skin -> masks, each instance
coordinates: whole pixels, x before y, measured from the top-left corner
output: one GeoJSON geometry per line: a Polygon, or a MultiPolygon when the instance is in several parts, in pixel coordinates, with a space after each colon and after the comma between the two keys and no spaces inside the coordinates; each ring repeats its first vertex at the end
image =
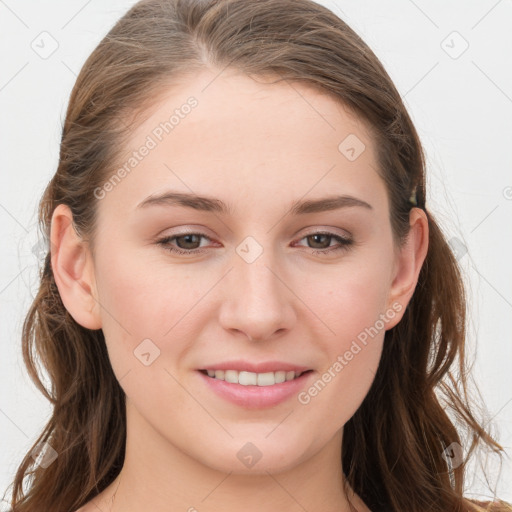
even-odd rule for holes
{"type": "Polygon", "coordinates": [[[423,210],[412,208],[408,241],[400,251],[393,243],[386,186],[378,174],[373,143],[365,125],[339,103],[304,84],[273,84],[232,71],[205,70],[166,93],[132,134],[127,155],[141,146],[154,128],[193,95],[199,104],[118,184],[99,201],[95,252],[73,230],[69,208],[59,204],[51,218],[52,266],[64,305],[78,323],[90,329],[103,329],[112,367],[127,397],[127,440],[125,464],[117,480],[79,511],[239,511],[328,511],[369,510],[350,489],[344,494],[340,453],[344,426],[367,395],[379,363],[385,331],[399,322],[414,290],[428,247],[428,222],[423,210]],[[237,406],[212,393],[196,372],[210,363],[239,358],[254,361],[281,360],[313,368],[308,387],[328,370],[364,329],[374,325],[385,314],[386,324],[307,405],[299,402],[296,395],[275,407],[256,410],[237,406]],[[180,206],[136,207],[147,197],[170,189],[218,198],[232,206],[232,215],[198,211],[180,206]],[[321,198],[335,193],[350,195],[371,204],[372,209],[356,206],[302,215],[290,215],[290,204],[296,200],[321,198]],[[185,250],[200,247],[204,252],[190,257],[171,253],[156,240],[181,233],[188,228],[208,238],[176,239],[168,244],[185,250]],[[367,148],[352,162],[337,147],[348,134],[355,134],[367,148]],[[160,349],[160,355],[147,367],[134,354],[135,348],[147,337],[160,349]],[[264,251],[250,264],[235,251],[248,235],[254,238],[264,251]],[[263,454],[255,466],[245,468],[236,454],[249,441],[263,454]],[[320,230],[354,239],[353,245],[324,255],[313,252],[340,245],[335,238],[308,236],[320,230]]]}

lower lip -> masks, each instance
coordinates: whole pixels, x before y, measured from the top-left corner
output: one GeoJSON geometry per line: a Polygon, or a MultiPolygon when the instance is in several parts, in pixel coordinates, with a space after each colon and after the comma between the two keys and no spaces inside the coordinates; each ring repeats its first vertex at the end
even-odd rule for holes
{"type": "Polygon", "coordinates": [[[307,380],[313,375],[314,371],[309,371],[292,380],[281,383],[268,386],[244,385],[232,383],[210,377],[199,371],[197,371],[207,385],[216,393],[223,398],[237,405],[247,408],[255,409],[275,406],[295,395],[304,387],[307,380]]]}

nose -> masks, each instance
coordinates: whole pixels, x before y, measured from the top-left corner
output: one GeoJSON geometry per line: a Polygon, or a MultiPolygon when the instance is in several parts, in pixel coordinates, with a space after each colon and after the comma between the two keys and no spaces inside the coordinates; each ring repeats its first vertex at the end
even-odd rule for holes
{"type": "Polygon", "coordinates": [[[244,333],[252,341],[263,341],[284,333],[291,329],[297,319],[294,307],[294,295],[290,281],[282,267],[278,266],[270,255],[270,251],[264,251],[262,255],[250,263],[246,261],[237,254],[233,255],[233,267],[223,280],[223,299],[220,310],[219,320],[222,327],[227,331],[244,333]]]}

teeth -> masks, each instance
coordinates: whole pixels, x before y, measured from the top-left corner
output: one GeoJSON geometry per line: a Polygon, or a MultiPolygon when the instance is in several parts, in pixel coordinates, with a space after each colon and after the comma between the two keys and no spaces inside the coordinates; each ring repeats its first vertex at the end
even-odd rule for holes
{"type": "Polygon", "coordinates": [[[287,371],[282,371],[262,373],[256,373],[244,371],[228,370],[207,370],[208,376],[231,383],[236,383],[247,386],[249,385],[268,386],[292,380],[300,376],[302,372],[287,371]]]}

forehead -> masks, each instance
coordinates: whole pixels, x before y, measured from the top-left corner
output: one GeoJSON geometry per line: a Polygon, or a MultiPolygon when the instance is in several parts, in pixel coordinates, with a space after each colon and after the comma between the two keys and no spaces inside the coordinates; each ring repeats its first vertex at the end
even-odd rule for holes
{"type": "Polygon", "coordinates": [[[168,188],[227,198],[231,204],[251,197],[269,202],[278,189],[294,199],[309,193],[332,192],[338,187],[340,193],[365,196],[375,202],[383,187],[377,169],[373,144],[370,133],[365,124],[345,106],[329,95],[303,82],[275,81],[276,77],[252,77],[230,70],[218,71],[204,70],[174,85],[161,95],[129,137],[125,152],[117,168],[124,166],[126,179],[109,195],[133,204],[150,194],[161,192],[168,188]]]}

